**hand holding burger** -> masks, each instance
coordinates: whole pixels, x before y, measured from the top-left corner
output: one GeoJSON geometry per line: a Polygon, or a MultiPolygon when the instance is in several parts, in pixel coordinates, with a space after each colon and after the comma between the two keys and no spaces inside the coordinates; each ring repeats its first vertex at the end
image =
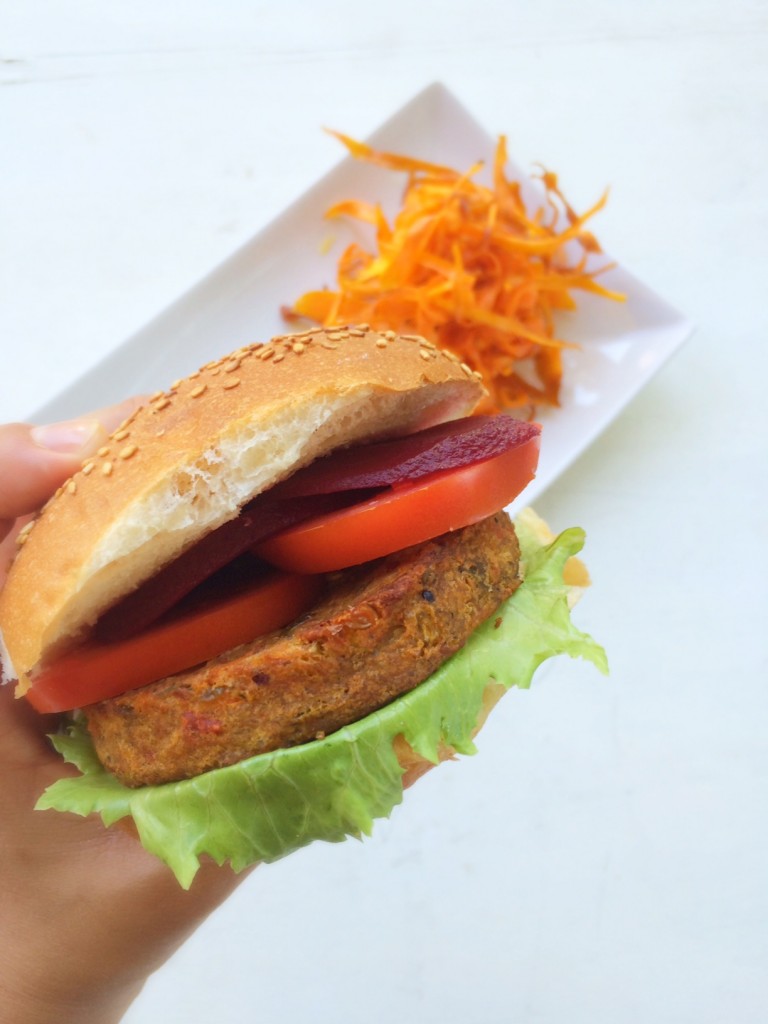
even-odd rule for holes
{"type": "MultiPolygon", "coordinates": [[[[34,811],[34,805],[43,789],[72,773],[45,737],[55,726],[55,718],[39,715],[26,701],[15,699],[12,685],[0,686],[0,890],[3,894],[0,927],[3,969],[0,979],[0,1018],[20,1024],[106,1024],[119,1021],[145,981],[244,877],[205,862],[188,892],[182,889],[162,862],[147,852],[127,830],[105,830],[99,819],[34,811]]],[[[130,402],[66,423],[34,428],[21,424],[0,425],[0,475],[2,479],[0,549],[5,553],[15,548],[14,535],[64,481],[78,470],[83,459],[90,458],[138,403],[130,402]]]]}
{"type": "Polygon", "coordinates": [[[527,686],[538,663],[556,653],[584,656],[603,666],[602,651],[570,623],[562,568],[582,543],[580,531],[568,531],[552,543],[542,543],[528,519],[514,528],[503,511],[535,473],[539,428],[503,417],[470,416],[483,391],[473,372],[419,338],[354,328],[312,331],[241,349],[158,394],[123,424],[62,488],[25,535],[0,604],[7,673],[39,712],[73,711],[73,726],[55,745],[83,773],[49,788],[39,806],[102,816],[107,825],[130,815],[145,846],[169,864],[183,885],[190,885],[203,854],[239,869],[284,855],[316,839],[336,840],[366,832],[401,799],[404,784],[454,752],[472,752],[472,738],[493,702],[510,685],[527,686]]]}

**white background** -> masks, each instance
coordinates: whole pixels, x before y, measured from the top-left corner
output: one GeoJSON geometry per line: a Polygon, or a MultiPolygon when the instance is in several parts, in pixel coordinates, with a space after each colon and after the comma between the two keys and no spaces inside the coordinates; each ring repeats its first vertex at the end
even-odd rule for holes
{"type": "Polygon", "coordinates": [[[351,3],[141,2],[5,0],[0,9],[0,419],[20,419],[32,413],[262,227],[339,159],[338,146],[320,130],[326,124],[363,137],[429,82],[442,80],[492,133],[505,132],[518,164],[554,167],[577,209],[611,185],[611,201],[595,226],[607,250],[697,323],[697,333],[605,433],[536,504],[554,526],[584,525],[594,583],[576,618],[609,649],[612,675],[561,660],[529,692],[508,695],[483,733],[478,756],[431,773],[368,841],[313,847],[255,874],[148,985],[126,1022],[344,1021],[497,1024],[756,1024],[768,1018],[768,797],[766,621],[766,469],[768,214],[768,5],[764,2],[597,2],[351,3]]]}

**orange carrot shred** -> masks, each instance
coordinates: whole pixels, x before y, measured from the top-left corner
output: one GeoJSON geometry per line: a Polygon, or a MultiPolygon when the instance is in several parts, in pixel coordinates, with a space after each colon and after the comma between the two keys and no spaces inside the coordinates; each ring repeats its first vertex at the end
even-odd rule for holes
{"type": "Polygon", "coordinates": [[[341,201],[325,212],[327,218],[348,217],[371,226],[376,246],[369,252],[356,243],[348,246],[337,261],[337,288],[308,291],[282,313],[289,322],[308,320],[327,326],[365,322],[377,329],[420,334],[453,353],[481,375],[489,394],[483,409],[514,409],[531,416],[540,405],[559,406],[563,367],[562,350],[571,344],[555,335],[555,313],[576,308],[573,292],[579,290],[621,302],[623,296],[599,284],[594,278],[608,267],[588,270],[588,256],[602,252],[598,242],[585,225],[607,203],[607,191],[586,213],[578,214],[564,197],[555,174],[544,169],[537,176],[543,188],[544,203],[532,213],[523,200],[520,183],[508,178],[506,138],[498,137],[489,187],[474,181],[483,164],[477,163],[464,172],[404,155],[379,151],[338,132],[331,132],[355,158],[408,176],[402,204],[390,224],[379,204],[352,199],[341,201]]]}

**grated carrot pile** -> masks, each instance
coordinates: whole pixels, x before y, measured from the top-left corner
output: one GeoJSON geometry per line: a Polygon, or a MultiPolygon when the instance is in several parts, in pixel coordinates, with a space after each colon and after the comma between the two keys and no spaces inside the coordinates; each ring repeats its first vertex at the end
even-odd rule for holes
{"type": "Polygon", "coordinates": [[[563,348],[571,344],[555,336],[554,312],[576,308],[572,292],[578,288],[616,300],[623,297],[599,285],[595,270],[587,268],[588,255],[602,251],[585,224],[605,204],[607,193],[583,215],[577,215],[563,196],[555,173],[541,172],[544,200],[541,208],[530,214],[522,199],[520,185],[506,176],[506,139],[498,137],[490,188],[473,180],[483,165],[478,162],[465,173],[402,155],[377,151],[344,135],[333,132],[354,157],[408,175],[401,208],[390,224],[380,205],[349,199],[326,211],[326,218],[350,217],[373,226],[377,251],[369,252],[357,244],[349,245],[339,259],[336,289],[308,291],[282,313],[289,322],[307,320],[327,326],[365,322],[377,329],[419,334],[452,351],[481,375],[489,392],[488,408],[514,409],[531,416],[539,404],[559,405],[563,348]]]}

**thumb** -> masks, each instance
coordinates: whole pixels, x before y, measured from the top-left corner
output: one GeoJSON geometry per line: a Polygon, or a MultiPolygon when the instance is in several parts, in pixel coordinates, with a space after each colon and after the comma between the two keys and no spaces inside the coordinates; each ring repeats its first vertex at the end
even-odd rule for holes
{"type": "Polygon", "coordinates": [[[130,399],[123,403],[90,413],[80,418],[44,426],[33,426],[17,423],[0,425],[0,539],[8,532],[17,518],[38,510],[57,488],[80,467],[81,462],[96,452],[110,434],[140,403],[140,399],[130,399]]]}

